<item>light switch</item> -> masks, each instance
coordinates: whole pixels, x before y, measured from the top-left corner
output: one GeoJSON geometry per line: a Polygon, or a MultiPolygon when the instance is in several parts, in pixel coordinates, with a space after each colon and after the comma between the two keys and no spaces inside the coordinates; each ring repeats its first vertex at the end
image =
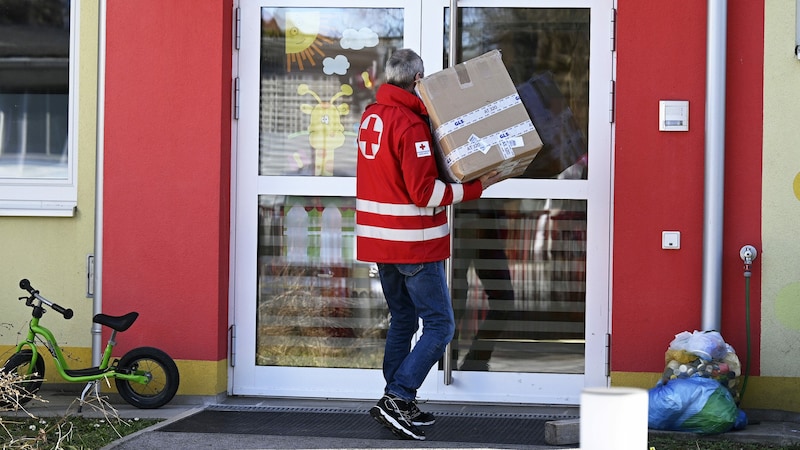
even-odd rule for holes
{"type": "Polygon", "coordinates": [[[662,231],[662,249],[680,249],[680,231],[662,231]]]}
{"type": "Polygon", "coordinates": [[[681,100],[661,100],[659,103],[659,131],[689,131],[689,102],[681,100]]]}

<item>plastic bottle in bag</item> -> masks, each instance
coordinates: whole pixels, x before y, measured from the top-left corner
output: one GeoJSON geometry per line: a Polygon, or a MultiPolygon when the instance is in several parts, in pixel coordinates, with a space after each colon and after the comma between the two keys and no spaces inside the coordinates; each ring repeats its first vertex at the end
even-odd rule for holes
{"type": "Polygon", "coordinates": [[[287,261],[291,263],[304,264],[308,262],[308,247],[309,217],[304,207],[295,204],[286,214],[285,219],[285,228],[287,248],[287,261]]]}
{"type": "Polygon", "coordinates": [[[337,206],[332,205],[324,208],[321,217],[321,235],[320,258],[323,265],[340,265],[342,262],[342,214],[337,206]]]}

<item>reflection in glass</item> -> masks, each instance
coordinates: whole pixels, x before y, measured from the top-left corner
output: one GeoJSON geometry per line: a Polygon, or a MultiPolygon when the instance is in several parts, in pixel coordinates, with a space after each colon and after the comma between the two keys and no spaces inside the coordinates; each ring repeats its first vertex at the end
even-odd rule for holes
{"type": "Polygon", "coordinates": [[[372,102],[388,55],[403,43],[403,10],[387,8],[262,8],[260,123],[259,150],[259,175],[355,176],[356,147],[355,140],[362,110],[372,102]]]}
{"type": "MultiPolygon", "coordinates": [[[[458,24],[459,40],[454,62],[460,62],[477,57],[491,50],[498,49],[502,51],[503,61],[519,93],[544,144],[543,148],[521,178],[586,178],[588,122],[589,114],[589,47],[590,15],[589,9],[561,8],[458,8],[458,24]]],[[[444,14],[443,65],[449,67],[449,7],[444,14]]]]}
{"type": "Polygon", "coordinates": [[[362,263],[355,260],[355,200],[350,198],[259,196],[258,292],[256,326],[256,364],[305,367],[381,368],[388,313],[377,276],[377,267],[373,264],[362,263]]]}
{"type": "Polygon", "coordinates": [[[582,373],[585,304],[586,230],[586,200],[517,200],[481,199],[456,206],[452,288],[457,331],[451,346],[454,367],[464,370],[530,372],[582,373]]]}
{"type": "Polygon", "coordinates": [[[68,179],[68,124],[70,13],[69,1],[51,0],[37,1],[14,1],[0,3],[0,94],[0,178],[68,179]]]}
{"type": "MultiPolygon", "coordinates": [[[[586,200],[520,198],[516,199],[481,199],[454,207],[454,240],[452,293],[457,325],[450,356],[453,368],[464,371],[482,371],[566,373],[584,373],[586,277],[586,200]]],[[[544,144],[543,148],[521,178],[588,179],[589,57],[590,10],[571,8],[458,8],[458,40],[454,62],[465,61],[497,48],[502,51],[503,61],[544,144]]],[[[449,67],[449,11],[445,10],[443,18],[443,63],[449,67]]]]}

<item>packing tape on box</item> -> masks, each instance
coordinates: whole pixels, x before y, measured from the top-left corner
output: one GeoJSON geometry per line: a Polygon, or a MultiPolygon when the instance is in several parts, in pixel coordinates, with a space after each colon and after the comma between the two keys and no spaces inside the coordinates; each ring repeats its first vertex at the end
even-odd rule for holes
{"type": "Polygon", "coordinates": [[[437,140],[440,140],[446,136],[458,130],[472,125],[478,122],[522,103],[517,92],[504,98],[497,100],[482,107],[443,123],[434,131],[434,135],[437,140]]]}
{"type": "Polygon", "coordinates": [[[444,160],[447,166],[450,167],[462,159],[472,154],[479,152],[486,154],[493,145],[498,145],[504,159],[508,159],[513,158],[515,154],[513,149],[524,145],[522,135],[536,130],[530,119],[515,125],[482,138],[472,135],[467,143],[455,149],[445,156],[444,160]]]}

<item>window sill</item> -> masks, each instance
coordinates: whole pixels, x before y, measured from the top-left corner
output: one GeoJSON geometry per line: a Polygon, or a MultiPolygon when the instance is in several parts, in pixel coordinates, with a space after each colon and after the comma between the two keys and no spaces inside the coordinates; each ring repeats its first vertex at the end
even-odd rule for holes
{"type": "Polygon", "coordinates": [[[0,216],[19,216],[42,217],[74,217],[77,202],[71,201],[26,201],[0,200],[0,216]]]}

